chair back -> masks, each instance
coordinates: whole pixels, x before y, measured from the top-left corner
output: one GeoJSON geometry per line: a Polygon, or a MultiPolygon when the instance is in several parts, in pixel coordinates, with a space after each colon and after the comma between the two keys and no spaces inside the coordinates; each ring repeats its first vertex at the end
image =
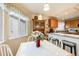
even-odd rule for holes
{"type": "Polygon", "coordinates": [[[13,56],[12,52],[10,48],[7,44],[1,44],[0,47],[0,52],[1,56],[13,56]]]}
{"type": "Polygon", "coordinates": [[[28,39],[28,41],[34,41],[35,39],[31,36],[29,36],[28,39]]]}

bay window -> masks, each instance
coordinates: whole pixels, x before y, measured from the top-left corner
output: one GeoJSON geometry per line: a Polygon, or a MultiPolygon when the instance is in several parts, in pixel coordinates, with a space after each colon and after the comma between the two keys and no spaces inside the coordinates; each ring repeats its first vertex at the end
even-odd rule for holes
{"type": "Polygon", "coordinates": [[[19,32],[21,36],[25,35],[26,33],[26,21],[22,19],[20,19],[20,32],[19,32]]]}
{"type": "Polygon", "coordinates": [[[11,8],[9,8],[10,6],[7,7],[7,5],[4,5],[2,9],[2,4],[0,4],[0,41],[10,38],[9,39],[16,39],[16,38],[19,38],[24,36],[28,36],[28,26],[29,26],[29,18],[23,14],[22,11],[11,6],[11,8]],[[5,17],[5,20],[7,20],[7,22],[5,22],[3,21],[4,19],[3,18],[5,17]],[[7,23],[7,24],[4,24],[5,26],[3,26],[3,23],[7,23]],[[7,28],[5,26],[8,26],[7,28]],[[6,32],[3,34],[3,32],[6,32]],[[5,39],[4,39],[5,36],[5,39]],[[5,28],[3,29],[3,28],[5,28]],[[6,19],[7,18],[7,19],[6,19]],[[5,30],[5,31],[4,31],[5,30]]]}
{"type": "Polygon", "coordinates": [[[10,38],[13,38],[11,39],[19,37],[18,36],[19,30],[18,32],[19,28],[18,29],[19,25],[19,22],[17,21],[19,21],[17,17],[13,15],[10,15],[9,20],[9,26],[10,34],[10,38]]]}
{"type": "Polygon", "coordinates": [[[28,22],[29,18],[23,15],[18,13],[18,12],[11,11],[9,17],[9,31],[10,35],[9,35],[11,40],[12,39],[18,38],[23,36],[27,36],[28,34],[28,22]]]}
{"type": "Polygon", "coordinates": [[[1,5],[3,4],[0,4],[0,42],[4,41],[3,40],[3,10],[1,5]]]}

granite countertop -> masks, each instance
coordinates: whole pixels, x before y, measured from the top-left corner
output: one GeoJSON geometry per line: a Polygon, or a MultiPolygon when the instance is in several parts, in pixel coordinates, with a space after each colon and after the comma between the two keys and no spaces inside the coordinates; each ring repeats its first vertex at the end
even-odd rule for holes
{"type": "Polygon", "coordinates": [[[79,32],[75,33],[67,32],[62,32],[65,34],[70,34],[79,35],[79,32]]]}
{"type": "Polygon", "coordinates": [[[76,34],[64,32],[65,33],[54,33],[54,34],[66,36],[79,39],[79,34],[76,34]]]}

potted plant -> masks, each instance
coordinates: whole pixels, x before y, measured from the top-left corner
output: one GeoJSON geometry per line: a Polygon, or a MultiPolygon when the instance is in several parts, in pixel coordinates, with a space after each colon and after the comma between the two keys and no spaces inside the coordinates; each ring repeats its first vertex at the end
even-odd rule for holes
{"type": "Polygon", "coordinates": [[[44,38],[44,34],[38,31],[34,31],[33,30],[32,35],[35,39],[36,43],[36,47],[40,47],[40,40],[43,40],[44,38]]]}

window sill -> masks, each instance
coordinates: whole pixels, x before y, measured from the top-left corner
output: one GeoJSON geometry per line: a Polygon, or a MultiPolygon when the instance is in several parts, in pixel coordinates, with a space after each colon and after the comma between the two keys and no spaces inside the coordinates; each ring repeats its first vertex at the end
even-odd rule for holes
{"type": "Polygon", "coordinates": [[[4,43],[6,40],[0,40],[0,44],[4,43]]]}
{"type": "Polygon", "coordinates": [[[29,35],[22,35],[20,36],[14,37],[10,37],[9,40],[14,40],[20,38],[21,38],[29,35]]]}

